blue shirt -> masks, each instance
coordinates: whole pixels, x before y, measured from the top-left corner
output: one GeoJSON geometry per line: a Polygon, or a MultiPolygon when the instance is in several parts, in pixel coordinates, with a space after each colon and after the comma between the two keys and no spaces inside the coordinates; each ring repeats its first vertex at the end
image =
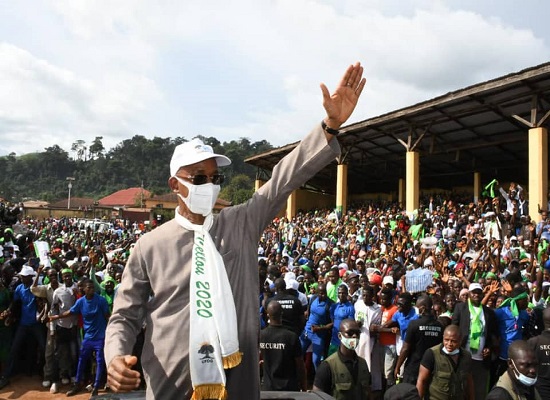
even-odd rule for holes
{"type": "Polygon", "coordinates": [[[89,300],[85,296],[77,300],[70,310],[74,314],[81,314],[83,318],[84,328],[84,340],[104,340],[107,323],[105,316],[109,314],[109,307],[107,301],[102,297],[94,293],[93,299],[89,300]]]}
{"type": "Polygon", "coordinates": [[[314,333],[311,328],[314,325],[326,325],[330,323],[330,307],[327,313],[327,304],[329,303],[329,299],[327,297],[324,301],[320,301],[318,296],[311,303],[309,311],[309,316],[305,328],[309,339],[315,344],[319,344],[323,341],[324,335],[324,330],[321,336],[316,332],[314,333]]]}
{"type": "Polygon", "coordinates": [[[31,293],[30,286],[28,287],[21,283],[16,288],[14,294],[13,301],[21,301],[21,314],[20,325],[25,326],[29,326],[37,323],[36,317],[37,312],[36,297],[31,293]]]}
{"type": "Polygon", "coordinates": [[[513,341],[522,339],[523,328],[527,325],[529,318],[528,313],[524,310],[520,310],[518,317],[513,317],[510,307],[504,307],[502,308],[498,308],[494,310],[498,325],[499,332],[501,340],[500,343],[500,352],[499,357],[504,360],[508,360],[508,347],[513,341]]]}
{"type": "Polygon", "coordinates": [[[339,344],[340,342],[338,335],[340,325],[343,320],[349,318],[354,319],[355,314],[355,310],[353,305],[350,301],[345,303],[336,303],[331,306],[330,314],[333,321],[331,344],[339,344]]]}
{"type": "Polygon", "coordinates": [[[310,307],[308,320],[306,324],[306,329],[311,330],[311,325],[326,325],[330,323],[331,307],[326,306],[331,303],[327,297],[323,302],[317,296],[312,302],[310,307]]]}
{"type": "Polygon", "coordinates": [[[536,234],[541,236],[542,239],[546,239],[549,243],[550,241],[550,224],[545,221],[544,221],[537,223],[536,230],[536,234]],[[542,233],[541,235],[541,231],[542,229],[542,233]]]}
{"type": "Polygon", "coordinates": [[[410,322],[419,318],[419,316],[416,312],[414,308],[411,308],[410,312],[406,315],[399,311],[395,312],[392,317],[392,321],[396,322],[398,323],[402,340],[405,340],[406,334],[407,329],[410,322]]]}

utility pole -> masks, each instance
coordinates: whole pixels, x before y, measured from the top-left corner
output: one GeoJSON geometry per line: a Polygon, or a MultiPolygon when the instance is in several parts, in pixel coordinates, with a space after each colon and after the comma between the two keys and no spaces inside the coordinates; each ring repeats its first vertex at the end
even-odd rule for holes
{"type": "Polygon", "coordinates": [[[76,180],[75,179],[74,177],[67,177],[66,179],[68,182],[68,202],[67,209],[70,209],[71,207],[71,196],[72,182],[76,180]]]}

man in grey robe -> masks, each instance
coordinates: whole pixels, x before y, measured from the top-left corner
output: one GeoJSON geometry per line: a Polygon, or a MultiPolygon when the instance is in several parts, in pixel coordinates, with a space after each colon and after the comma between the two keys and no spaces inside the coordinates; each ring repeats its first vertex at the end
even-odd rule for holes
{"type": "MultiPolygon", "coordinates": [[[[138,361],[130,355],[144,318],[146,324],[145,339],[141,362],[147,386],[147,399],[190,399],[193,392],[189,367],[190,277],[194,232],[184,228],[174,219],[160,226],[140,239],[133,250],[123,274],[106,334],[105,352],[109,386],[116,391],[128,391],[140,386],[139,374],[131,368],[138,361]]],[[[258,344],[259,328],[257,290],[259,286],[257,267],[257,243],[261,233],[268,224],[283,208],[289,195],[340,154],[340,146],[335,138],[341,125],[345,123],[353,111],[365,84],[362,65],[357,63],[349,66],[333,94],[322,83],[323,105],[327,115],[320,125],[314,128],[291,153],[282,159],[274,169],[270,180],[264,185],[244,204],[226,208],[216,215],[209,231],[217,250],[222,255],[232,292],[236,310],[239,345],[244,357],[239,365],[226,371],[228,399],[260,399],[258,344]]],[[[182,164],[177,177],[185,180],[197,175],[206,175],[213,184],[221,162],[225,157],[211,153],[212,157],[191,165],[182,164]]],[[[168,182],[172,190],[180,194],[177,212],[193,224],[203,225],[206,216],[192,211],[185,201],[191,190],[173,175],[168,182]]]]}

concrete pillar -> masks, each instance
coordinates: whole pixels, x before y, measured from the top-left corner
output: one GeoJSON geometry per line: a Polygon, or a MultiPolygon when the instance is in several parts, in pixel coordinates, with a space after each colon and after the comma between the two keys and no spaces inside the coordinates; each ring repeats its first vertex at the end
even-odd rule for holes
{"type": "Polygon", "coordinates": [[[336,208],[341,215],[344,215],[347,211],[348,184],[347,180],[348,174],[348,164],[338,164],[337,169],[337,173],[336,204],[336,208]]]}
{"type": "Polygon", "coordinates": [[[543,209],[547,209],[548,195],[548,133],[546,128],[531,128],[528,133],[529,175],[528,186],[529,213],[530,217],[537,222],[540,221],[540,216],[538,213],[538,205],[543,209]]]}
{"type": "Polygon", "coordinates": [[[473,201],[475,205],[478,201],[480,197],[481,193],[481,174],[478,172],[474,172],[473,193],[473,201]]]}
{"type": "Polygon", "coordinates": [[[290,195],[287,200],[286,215],[286,217],[290,220],[296,215],[297,211],[297,192],[295,189],[290,195]]]}
{"type": "Polygon", "coordinates": [[[414,151],[407,151],[406,156],[406,210],[408,214],[412,214],[415,209],[418,209],[419,203],[419,153],[414,151]]]}
{"type": "Polygon", "coordinates": [[[406,184],[405,179],[401,178],[399,178],[398,185],[398,202],[401,207],[404,207],[406,199],[405,197],[406,193],[406,184]]]}

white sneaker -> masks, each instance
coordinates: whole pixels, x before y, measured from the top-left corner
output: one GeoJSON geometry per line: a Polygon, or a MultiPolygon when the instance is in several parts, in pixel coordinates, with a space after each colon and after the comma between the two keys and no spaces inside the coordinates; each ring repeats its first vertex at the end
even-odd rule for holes
{"type": "Polygon", "coordinates": [[[52,383],[52,384],[50,388],[50,393],[53,394],[58,393],[58,386],[56,382],[52,383]]]}
{"type": "Polygon", "coordinates": [[[89,392],[92,392],[93,388],[93,386],[94,385],[90,384],[86,386],[86,390],[89,392]]]}
{"type": "Polygon", "coordinates": [[[50,387],[51,383],[49,380],[45,380],[42,382],[42,386],[46,388],[50,387]]]}
{"type": "Polygon", "coordinates": [[[62,378],[61,382],[63,385],[67,385],[71,382],[70,379],[66,378],[62,378]]]}

